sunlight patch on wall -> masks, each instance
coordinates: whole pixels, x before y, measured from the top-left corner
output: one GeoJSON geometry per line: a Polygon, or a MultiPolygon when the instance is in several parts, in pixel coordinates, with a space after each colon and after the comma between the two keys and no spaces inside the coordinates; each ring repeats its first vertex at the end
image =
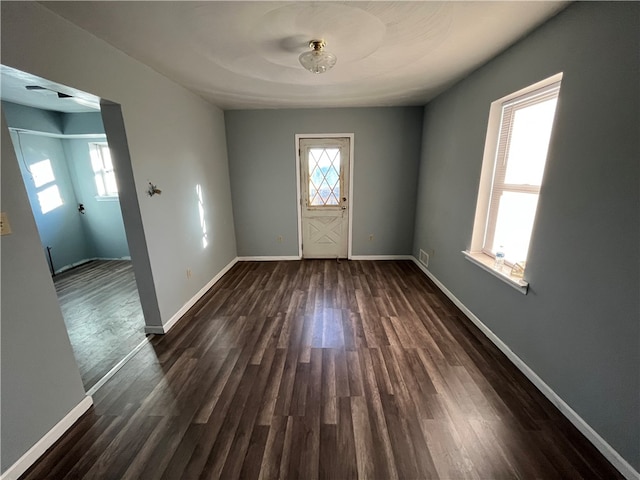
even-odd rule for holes
{"type": "Polygon", "coordinates": [[[202,243],[204,249],[208,246],[208,238],[207,227],[205,217],[203,197],[201,185],[200,187],[199,183],[196,187],[196,191],[198,198],[198,208],[199,212],[200,224],[202,232],[202,243]]]}
{"type": "MultiPolygon", "coordinates": [[[[29,170],[32,176],[36,189],[52,183],[56,180],[53,171],[50,159],[46,159],[30,165],[29,170]]],[[[57,185],[53,184],[37,192],[37,195],[42,214],[46,214],[64,204],[57,185]]]]}

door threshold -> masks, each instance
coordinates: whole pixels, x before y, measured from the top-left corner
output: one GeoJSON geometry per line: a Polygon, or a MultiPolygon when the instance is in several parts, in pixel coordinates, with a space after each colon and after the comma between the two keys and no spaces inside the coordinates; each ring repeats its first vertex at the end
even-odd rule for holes
{"type": "Polygon", "coordinates": [[[151,334],[143,339],[137,346],[122,359],[111,369],[93,386],[86,392],[86,396],[92,396],[132,358],[145,344],[149,343],[154,336],[155,335],[151,334]]]}

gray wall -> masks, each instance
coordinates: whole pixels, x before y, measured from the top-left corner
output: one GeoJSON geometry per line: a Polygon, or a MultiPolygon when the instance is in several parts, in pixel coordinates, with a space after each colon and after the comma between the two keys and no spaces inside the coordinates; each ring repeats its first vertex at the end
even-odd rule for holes
{"type": "MultiPolygon", "coordinates": [[[[137,263],[145,263],[139,286],[146,322],[166,322],[236,255],[223,113],[197,96],[34,2],[1,2],[1,63],[44,78],[91,93],[120,105],[127,136],[116,139],[118,148],[124,145],[130,155],[130,171],[119,170],[126,180],[119,177],[120,200],[129,217],[125,218],[128,234],[143,241],[130,249],[135,269],[137,263]],[[196,190],[198,184],[202,186],[210,244],[203,248],[196,190]],[[146,193],[148,181],[153,181],[163,190],[162,195],[149,198],[146,193]],[[156,317],[149,320],[148,299],[155,296],[156,317]],[[193,268],[193,278],[186,279],[186,268],[193,268]],[[139,220],[129,233],[131,218],[139,220]]],[[[4,256],[24,257],[17,243],[10,250],[3,239],[2,283],[24,286],[14,292],[15,299],[9,304],[2,303],[2,441],[3,469],[9,466],[81,400],[69,388],[67,377],[78,377],[78,388],[82,389],[76,366],[71,362],[47,371],[46,381],[21,364],[29,361],[29,343],[35,338],[65,336],[64,324],[55,320],[59,314],[53,308],[45,309],[24,325],[21,304],[41,297],[52,288],[50,279],[30,281],[31,268],[6,268],[4,256]],[[19,390],[20,381],[33,382],[33,390],[19,402],[5,401],[6,393],[19,390]],[[24,357],[4,361],[4,343],[24,349],[24,357]],[[28,402],[31,397],[44,400],[33,409],[28,402]]],[[[26,196],[22,194],[6,212],[32,218],[26,196]]],[[[6,182],[4,172],[2,196],[15,196],[25,188],[21,181],[6,182]]],[[[42,365],[58,364],[57,351],[46,347],[39,351],[42,365]]],[[[39,271],[46,275],[46,263],[43,255],[32,255],[26,266],[39,262],[39,271]]],[[[34,227],[24,234],[24,244],[40,244],[34,227]]],[[[3,142],[3,170],[14,156],[4,156],[7,142],[3,142]]],[[[113,117],[119,116],[120,108],[116,104],[113,117]]],[[[110,145],[112,135],[105,124],[110,145]]],[[[4,125],[3,138],[9,138],[4,125]]]]}
{"type": "Polygon", "coordinates": [[[51,246],[51,255],[54,273],[55,272],[94,256],[93,242],[86,236],[82,217],[78,210],[78,202],[61,139],[22,132],[11,131],[11,137],[24,183],[41,240],[43,255],[46,255],[46,248],[51,246]],[[55,179],[54,183],[36,188],[30,169],[33,164],[47,159],[50,160],[55,179]],[[54,184],[58,187],[63,204],[53,210],[43,213],[36,193],[44,188],[54,184]]]}
{"type": "Polygon", "coordinates": [[[55,112],[12,103],[13,102],[2,101],[2,106],[7,122],[10,127],[52,134],[63,134],[62,123],[63,113],[55,112]]]}
{"type": "Polygon", "coordinates": [[[127,257],[129,252],[119,200],[115,199],[105,200],[97,198],[97,189],[91,164],[89,144],[93,142],[105,142],[107,138],[101,137],[72,139],[64,139],[62,142],[66,155],[77,201],[85,206],[85,214],[81,216],[87,237],[91,244],[92,251],[90,257],[104,258],[109,259],[127,257]]]}
{"type": "Polygon", "coordinates": [[[52,111],[32,107],[13,103],[14,102],[2,101],[7,122],[10,127],[58,135],[92,135],[105,133],[100,112],[88,112],[68,113],[52,111]]]}
{"type": "Polygon", "coordinates": [[[635,469],[640,470],[640,437],[639,224],[640,128],[638,22],[640,7],[637,3],[584,3],[574,4],[545,25],[428,105],[425,112],[414,249],[436,250],[429,267],[435,276],[494,332],[635,469]],[[564,72],[554,131],[527,266],[531,289],[526,297],[464,259],[460,252],[470,245],[490,102],[559,72],[564,72]]]}
{"type": "Polygon", "coordinates": [[[295,134],[340,133],[354,133],[354,190],[351,196],[353,223],[353,255],[399,255],[411,253],[415,204],[417,167],[419,158],[422,116],[422,108],[375,108],[288,110],[226,111],[225,115],[238,254],[242,256],[298,256],[297,209],[295,163],[295,134]],[[278,243],[277,236],[283,236],[283,243],[278,243]],[[374,241],[369,241],[369,234],[374,234],[374,241]]]}
{"type": "Polygon", "coordinates": [[[7,212],[13,233],[1,238],[1,258],[2,270],[0,290],[2,294],[1,309],[0,362],[2,366],[1,385],[1,442],[1,467],[3,472],[10,466],[63,417],[84,398],[84,390],[69,341],[54,289],[41,247],[38,234],[5,120],[2,114],[1,206],[3,212],[7,212]]]}
{"type": "Polygon", "coordinates": [[[66,135],[92,135],[98,133],[104,133],[104,128],[100,112],[83,112],[79,113],[61,113],[61,120],[62,132],[66,135]]]}

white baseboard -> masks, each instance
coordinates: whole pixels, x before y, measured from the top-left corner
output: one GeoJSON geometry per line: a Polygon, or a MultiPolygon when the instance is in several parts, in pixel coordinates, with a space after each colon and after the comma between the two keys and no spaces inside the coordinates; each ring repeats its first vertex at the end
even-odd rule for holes
{"type": "MultiPolygon", "coordinates": [[[[348,260],[363,260],[367,261],[372,260],[413,260],[413,255],[352,255],[348,260]]],[[[238,257],[238,261],[285,261],[300,260],[303,258],[299,256],[245,256],[243,257],[238,257]]],[[[329,257],[326,259],[332,259],[335,257],[329,257]]]]}
{"type": "Polygon", "coordinates": [[[55,273],[56,275],[64,272],[71,269],[89,262],[99,260],[109,261],[116,260],[125,260],[130,261],[132,257],[128,256],[115,258],[105,257],[95,257],[87,258],[77,262],[71,263],[73,264],[66,265],[56,270],[55,273]]]}
{"type": "Polygon", "coordinates": [[[244,256],[242,257],[238,257],[238,261],[286,261],[299,260],[302,258],[299,256],[244,256]]]}
{"type": "Polygon", "coordinates": [[[627,480],[640,480],[640,474],[578,414],[520,358],[449,290],[425,267],[413,256],[413,261],[460,310],[482,331],[484,335],[502,351],[507,357],[560,411],[603,455],[627,480]]]}
{"type": "Polygon", "coordinates": [[[166,334],[209,289],[218,282],[221,277],[226,273],[238,262],[239,258],[237,256],[230,262],[204,286],[189,300],[164,324],[161,326],[145,326],[145,334],[166,334]]]}
{"type": "Polygon", "coordinates": [[[0,476],[0,480],[16,480],[28,469],[82,416],[93,404],[93,400],[91,396],[85,396],[83,400],[77,405],[51,429],[17,461],[0,476]]]}
{"type": "Polygon", "coordinates": [[[391,260],[412,260],[415,258],[411,255],[353,255],[348,259],[352,260],[373,261],[380,260],[378,261],[391,260]]]}

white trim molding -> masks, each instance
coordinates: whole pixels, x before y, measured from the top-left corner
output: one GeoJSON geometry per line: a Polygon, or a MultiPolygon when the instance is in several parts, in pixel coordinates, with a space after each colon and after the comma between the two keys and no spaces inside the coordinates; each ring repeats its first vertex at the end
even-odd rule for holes
{"type": "Polygon", "coordinates": [[[131,261],[131,256],[124,256],[115,258],[108,257],[95,257],[87,258],[59,268],[55,272],[56,275],[66,272],[66,271],[93,261],[118,261],[122,260],[127,261],[131,261]]]}
{"type": "Polygon", "coordinates": [[[237,256],[230,262],[204,286],[189,300],[165,323],[161,326],[145,326],[145,334],[166,334],[188,311],[203,295],[217,283],[220,279],[225,274],[238,262],[239,258],[237,256]]]}
{"type": "Polygon", "coordinates": [[[414,260],[414,257],[411,255],[352,255],[348,260],[372,261],[399,260],[414,260]]]}
{"type": "Polygon", "coordinates": [[[290,261],[301,260],[301,256],[297,256],[248,256],[238,257],[238,261],[244,262],[249,261],[290,261]]]}
{"type": "Polygon", "coordinates": [[[493,258],[483,253],[477,253],[465,251],[460,252],[464,255],[467,260],[476,265],[526,296],[529,288],[529,283],[521,279],[512,277],[508,272],[505,272],[505,266],[499,271],[495,270],[491,265],[493,258]]]}
{"type": "Polygon", "coordinates": [[[556,406],[559,410],[603,455],[627,480],[640,480],[640,474],[604,439],[576,412],[547,384],[493,332],[450,291],[423,265],[415,257],[411,257],[414,262],[436,285],[482,332],[497,348],[501,350],[514,365],[540,390],[542,394],[556,406]]]}
{"type": "Polygon", "coordinates": [[[67,430],[71,428],[80,417],[93,405],[93,401],[92,397],[88,395],[65,416],[19,459],[0,476],[0,480],[16,480],[36,462],[67,430]]]}
{"type": "MultiPolygon", "coordinates": [[[[19,133],[23,133],[33,135],[63,139],[81,139],[85,138],[90,139],[96,139],[103,138],[106,142],[106,134],[104,133],[71,134],[56,133],[50,132],[45,132],[34,130],[27,129],[19,127],[8,127],[8,131],[19,133]]],[[[100,113],[97,109],[95,113],[100,113]]],[[[93,113],[95,112],[87,112],[89,113],[93,113]]],[[[3,478],[0,480],[4,480],[3,478]]]]}
{"type": "MultiPolygon", "coordinates": [[[[348,260],[361,260],[365,261],[388,260],[414,260],[413,255],[353,255],[348,258],[348,260]]],[[[303,259],[299,256],[245,256],[241,257],[238,257],[238,261],[244,262],[247,261],[294,261],[303,259]]],[[[328,259],[335,259],[334,256],[328,259]]]]}

